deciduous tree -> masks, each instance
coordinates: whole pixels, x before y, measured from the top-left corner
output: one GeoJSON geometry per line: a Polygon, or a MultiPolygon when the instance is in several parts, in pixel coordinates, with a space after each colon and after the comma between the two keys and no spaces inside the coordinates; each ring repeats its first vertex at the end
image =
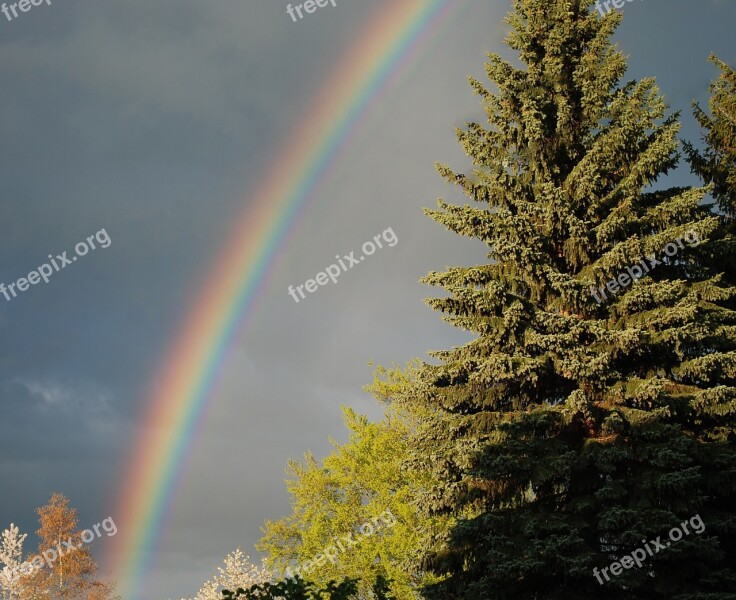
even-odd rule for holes
{"type": "Polygon", "coordinates": [[[114,597],[114,586],[110,583],[98,580],[96,576],[97,566],[87,546],[82,542],[80,532],[77,527],[77,510],[69,506],[69,500],[61,494],[53,493],[48,504],[37,509],[40,526],[36,533],[40,541],[37,556],[51,556],[50,563],[35,571],[24,580],[29,600],[52,600],[63,599],[86,600],[106,600],[114,597]]]}
{"type": "Polygon", "coordinates": [[[224,561],[224,567],[217,567],[217,573],[211,579],[204,583],[194,600],[222,600],[221,590],[235,590],[239,588],[248,589],[254,585],[268,582],[272,577],[270,570],[264,565],[259,567],[250,562],[250,557],[244,554],[238,547],[236,550],[227,555],[224,561]]]}
{"type": "Polygon", "coordinates": [[[19,600],[21,597],[22,586],[20,570],[22,562],[22,546],[28,534],[20,534],[18,527],[11,523],[9,528],[3,531],[0,543],[0,564],[3,568],[0,572],[0,591],[2,591],[4,600],[19,600]]]}
{"type": "MultiPolygon", "coordinates": [[[[450,523],[447,516],[420,517],[414,502],[417,492],[431,484],[425,469],[402,470],[402,465],[408,457],[408,443],[417,415],[391,407],[382,421],[375,423],[347,408],[343,408],[345,424],[350,432],[349,442],[342,445],[333,442],[335,450],[320,462],[311,454],[306,454],[304,463],[290,462],[287,487],[292,497],[292,514],[280,520],[267,522],[259,549],[268,553],[271,564],[280,571],[295,562],[309,569],[304,576],[323,586],[331,580],[356,579],[361,594],[367,597],[378,576],[391,580],[389,592],[401,600],[417,599],[417,587],[437,579],[419,569],[418,559],[422,547],[440,531],[445,533],[450,523]],[[388,510],[396,521],[390,527],[384,523],[371,535],[356,535],[359,543],[340,552],[332,552],[334,559],[325,559],[325,551],[336,548],[339,540],[388,510]]],[[[383,372],[370,389],[379,399],[388,400],[396,389],[407,386],[411,368],[405,374],[398,370],[383,372]]]]}

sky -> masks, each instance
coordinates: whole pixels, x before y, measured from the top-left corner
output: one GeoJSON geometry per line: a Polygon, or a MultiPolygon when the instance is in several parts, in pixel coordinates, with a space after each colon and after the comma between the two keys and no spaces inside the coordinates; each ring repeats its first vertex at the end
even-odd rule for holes
{"type": "MultiPolygon", "coordinates": [[[[396,0],[338,0],[294,23],[280,0],[52,0],[8,20],[0,13],[0,280],[8,286],[48,260],[92,236],[96,248],[10,300],[0,298],[0,531],[13,522],[30,535],[26,551],[35,547],[36,508],[46,503],[54,490],[65,494],[79,511],[80,528],[113,517],[128,461],[158,374],[216,262],[234,219],[255,200],[252,193],[299,128],[336,66],[376,13],[396,0]]],[[[289,498],[284,483],[286,462],[310,450],[322,457],[330,450],[329,438],[345,441],[341,404],[380,419],[381,408],[362,388],[372,380],[373,364],[397,364],[468,340],[422,303],[433,291],[417,282],[428,271],[485,261],[483,246],[451,234],[421,213],[439,198],[465,203],[434,171],[437,160],[466,171],[467,160],[455,139],[454,128],[484,116],[466,76],[482,77],[487,52],[510,55],[503,44],[508,0],[457,0],[459,8],[430,36],[364,115],[305,214],[278,253],[257,302],[234,336],[209,399],[207,416],[194,439],[146,580],[145,599],[192,597],[226,555],[239,546],[254,557],[263,522],[289,513],[289,498]],[[390,227],[398,240],[296,304],[287,291],[390,227]]],[[[706,60],[711,51],[733,65],[736,54],[734,0],[643,0],[626,3],[616,41],[631,60],[627,78],[655,77],[672,110],[682,111],[682,139],[699,139],[689,103],[707,104],[707,87],[717,71],[706,60]]],[[[669,185],[697,184],[685,167],[662,180],[669,185]]],[[[90,549],[102,561],[111,540],[101,537],[90,549]]]]}

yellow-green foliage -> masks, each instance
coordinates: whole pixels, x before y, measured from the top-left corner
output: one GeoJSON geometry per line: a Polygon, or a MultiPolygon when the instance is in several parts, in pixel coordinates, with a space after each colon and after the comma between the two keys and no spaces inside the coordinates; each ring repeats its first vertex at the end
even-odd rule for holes
{"type": "MultiPolygon", "coordinates": [[[[358,579],[361,592],[366,593],[379,574],[392,581],[391,592],[400,600],[420,598],[416,591],[420,585],[434,581],[418,568],[416,557],[432,537],[444,534],[449,528],[447,518],[420,518],[413,503],[417,490],[425,488],[430,484],[427,474],[419,470],[408,471],[402,468],[407,452],[407,440],[415,417],[396,405],[389,405],[383,420],[374,424],[348,407],[343,407],[345,424],[350,432],[349,440],[344,446],[332,441],[335,450],[320,463],[311,453],[305,454],[304,462],[290,461],[287,486],[292,498],[292,514],[276,521],[267,521],[258,549],[268,553],[269,565],[280,573],[287,567],[313,560],[342,537],[356,531],[363,524],[389,511],[396,519],[392,527],[382,522],[376,533],[370,536],[355,534],[358,544],[340,552],[335,563],[327,561],[300,575],[320,584],[346,577],[358,579]]],[[[393,386],[400,385],[402,376],[397,369],[391,381],[377,380],[369,388],[379,399],[388,399],[393,386]]],[[[379,369],[379,376],[387,373],[379,369]]]]}

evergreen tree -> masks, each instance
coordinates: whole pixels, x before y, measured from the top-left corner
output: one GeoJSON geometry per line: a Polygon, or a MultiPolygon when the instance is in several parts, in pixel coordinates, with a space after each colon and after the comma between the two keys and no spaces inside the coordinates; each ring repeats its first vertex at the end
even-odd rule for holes
{"type": "MultiPolygon", "coordinates": [[[[697,103],[693,103],[695,116],[702,128],[703,149],[698,149],[692,143],[684,142],[685,151],[693,172],[711,186],[713,199],[727,231],[736,232],[736,151],[736,71],[713,55],[709,58],[720,70],[720,77],[710,85],[711,97],[709,102],[710,116],[697,103]]],[[[720,247],[727,243],[717,239],[712,245],[708,256],[703,256],[703,260],[713,263],[713,267],[724,272],[724,276],[730,283],[736,283],[736,257],[725,248],[720,247]]]]}
{"type": "Polygon", "coordinates": [[[703,141],[706,146],[702,152],[689,143],[685,143],[685,149],[694,173],[698,174],[706,182],[713,185],[713,194],[722,212],[731,217],[736,216],[736,70],[713,55],[709,58],[720,70],[720,78],[711,85],[710,116],[698,104],[694,103],[695,116],[703,130],[703,141]]]}
{"type": "Polygon", "coordinates": [[[471,78],[470,83],[483,101],[489,125],[470,123],[456,135],[475,167],[469,175],[439,164],[439,172],[477,204],[458,206],[441,201],[428,215],[454,232],[483,241],[490,251],[482,264],[430,273],[423,281],[448,293],[428,301],[449,323],[475,334],[474,340],[460,347],[432,353],[436,363],[424,363],[411,389],[396,389],[392,399],[425,414],[410,447],[413,465],[429,466],[440,483],[419,495],[425,514],[455,515],[460,519],[449,536],[438,536],[424,558],[427,566],[448,579],[426,589],[426,597],[441,599],[727,599],[736,593],[736,536],[734,418],[736,407],[736,292],[712,258],[713,250],[733,258],[734,238],[702,203],[706,190],[656,186],[658,180],[678,164],[677,115],[670,115],[653,79],[624,82],[626,59],[609,40],[622,17],[615,11],[601,18],[591,10],[592,0],[515,0],[508,45],[519,54],[521,68],[491,53],[486,71],[494,90],[471,78]],[[706,528],[646,557],[641,564],[614,574],[609,565],[697,516],[706,528]],[[593,570],[608,570],[598,581],[593,570]]]}

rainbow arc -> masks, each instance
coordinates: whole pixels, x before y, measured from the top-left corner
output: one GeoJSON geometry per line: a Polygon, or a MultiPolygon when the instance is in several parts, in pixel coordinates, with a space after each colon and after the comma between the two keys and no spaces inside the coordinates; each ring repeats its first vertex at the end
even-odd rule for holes
{"type": "Polygon", "coordinates": [[[180,331],[171,344],[149,394],[148,409],[140,421],[139,438],[134,442],[127,470],[118,491],[118,505],[113,514],[120,527],[107,561],[119,583],[119,592],[124,600],[144,600],[141,596],[170,507],[191,446],[204,417],[213,386],[233,338],[252,313],[278,251],[286,245],[318,189],[334,172],[344,148],[372,105],[376,104],[459,6],[459,0],[390,0],[381,6],[320,89],[300,127],[289,136],[260,185],[246,195],[246,205],[201,287],[201,296],[195,298],[180,331]]]}

